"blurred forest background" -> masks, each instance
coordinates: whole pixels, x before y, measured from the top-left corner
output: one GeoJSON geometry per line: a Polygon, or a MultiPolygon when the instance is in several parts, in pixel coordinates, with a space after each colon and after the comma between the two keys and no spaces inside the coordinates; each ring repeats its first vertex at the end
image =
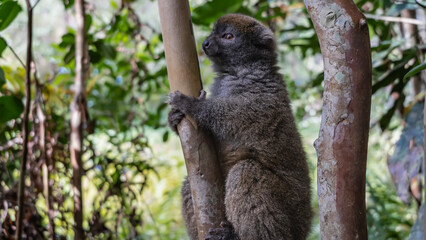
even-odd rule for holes
{"type": "MultiPolygon", "coordinates": [[[[166,103],[169,87],[156,0],[92,0],[86,2],[86,28],[90,61],[85,89],[87,97],[87,113],[84,117],[83,166],[83,227],[89,239],[188,239],[180,212],[180,186],[186,171],[178,137],[167,126],[168,107],[166,103]]],[[[356,0],[356,5],[367,15],[371,38],[373,65],[373,96],[367,172],[367,222],[369,239],[407,239],[418,217],[418,210],[422,202],[423,120],[423,103],[425,84],[425,71],[426,27],[425,12],[426,2],[417,0],[356,0]]],[[[70,105],[74,91],[73,86],[75,75],[75,38],[76,28],[74,0],[41,0],[31,2],[34,7],[33,40],[32,93],[25,201],[27,210],[24,216],[26,239],[74,239],[72,172],[70,160],[70,105]]],[[[323,66],[317,37],[302,1],[296,0],[190,0],[202,78],[206,89],[214,77],[209,61],[200,49],[201,43],[210,32],[212,24],[219,16],[227,13],[238,12],[253,16],[271,27],[276,34],[279,53],[279,64],[291,96],[293,108],[309,159],[312,181],[314,210],[318,212],[316,190],[316,154],[312,145],[318,134],[321,119],[323,66]]],[[[0,239],[11,239],[16,229],[17,196],[23,145],[22,129],[25,94],[25,65],[27,37],[27,24],[26,3],[22,0],[0,0],[0,239]]],[[[316,216],[310,239],[319,239],[319,224],[316,216]]]]}

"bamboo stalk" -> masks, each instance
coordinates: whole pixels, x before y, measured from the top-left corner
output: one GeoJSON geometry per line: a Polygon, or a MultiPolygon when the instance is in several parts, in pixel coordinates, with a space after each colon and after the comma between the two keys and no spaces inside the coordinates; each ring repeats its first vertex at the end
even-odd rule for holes
{"type": "MultiPolygon", "coordinates": [[[[219,227],[220,222],[225,220],[224,193],[224,187],[222,173],[216,154],[214,147],[214,143],[210,135],[197,127],[194,122],[184,118],[179,125],[178,130],[185,159],[191,191],[197,225],[199,239],[202,240],[210,228],[214,228],[219,227]]],[[[190,14],[189,6],[187,0],[158,0],[167,65],[167,69],[170,83],[171,92],[178,90],[186,95],[198,97],[202,88],[197,55],[190,14]]]]}

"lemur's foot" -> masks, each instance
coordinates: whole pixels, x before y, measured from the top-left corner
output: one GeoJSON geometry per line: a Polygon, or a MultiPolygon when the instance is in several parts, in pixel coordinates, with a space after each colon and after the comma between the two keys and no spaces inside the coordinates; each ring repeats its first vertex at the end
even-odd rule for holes
{"type": "Polygon", "coordinates": [[[206,235],[204,239],[207,240],[239,240],[238,236],[236,235],[233,227],[231,223],[227,221],[222,221],[219,228],[210,229],[208,235],[206,235]]]}

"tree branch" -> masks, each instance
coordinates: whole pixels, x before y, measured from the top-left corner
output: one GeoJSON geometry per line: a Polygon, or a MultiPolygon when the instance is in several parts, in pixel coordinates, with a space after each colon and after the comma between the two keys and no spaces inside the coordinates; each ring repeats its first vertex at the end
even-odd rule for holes
{"type": "Polygon", "coordinates": [[[23,152],[22,161],[20,167],[20,172],[18,194],[18,203],[17,226],[17,239],[20,240],[22,239],[23,225],[24,209],[25,189],[25,185],[26,167],[28,155],[28,148],[29,122],[29,117],[31,98],[31,72],[32,50],[32,12],[33,8],[31,6],[29,0],[26,0],[28,18],[27,39],[27,48],[26,71],[25,79],[26,85],[26,97],[24,113],[23,118],[23,152]]]}
{"type": "Polygon", "coordinates": [[[37,6],[40,1],[41,0],[37,0],[32,7],[32,9],[33,9],[37,6]]]}
{"type": "Polygon", "coordinates": [[[386,16],[376,15],[364,13],[365,17],[369,19],[380,20],[380,21],[391,22],[397,22],[410,24],[417,25],[426,25],[426,22],[424,21],[419,20],[411,18],[399,17],[386,16]]]}
{"type": "Polygon", "coordinates": [[[18,136],[18,137],[12,139],[6,142],[4,145],[0,146],[0,151],[4,151],[9,149],[17,145],[21,145],[23,143],[23,139],[22,138],[18,136]]]}
{"type": "Polygon", "coordinates": [[[84,111],[83,107],[85,102],[85,79],[86,75],[85,72],[86,68],[85,53],[86,48],[85,19],[85,13],[84,0],[76,0],[75,5],[77,28],[76,32],[75,71],[74,94],[70,107],[71,115],[70,154],[71,162],[73,169],[73,181],[74,203],[74,227],[75,239],[85,239],[85,235],[83,227],[83,210],[82,185],[81,180],[83,173],[82,161],[83,127],[84,111]]]}
{"type": "Polygon", "coordinates": [[[10,45],[9,44],[7,45],[14,55],[18,60],[23,67],[23,68],[27,68],[26,67],[22,60],[21,59],[10,45]]]}

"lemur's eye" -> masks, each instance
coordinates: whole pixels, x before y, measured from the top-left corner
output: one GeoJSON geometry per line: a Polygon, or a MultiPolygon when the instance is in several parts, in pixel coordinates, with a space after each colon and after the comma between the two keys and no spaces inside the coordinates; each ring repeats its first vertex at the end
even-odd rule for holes
{"type": "Polygon", "coordinates": [[[227,33],[223,35],[223,39],[224,38],[228,40],[232,39],[233,38],[235,37],[230,33],[227,33]]]}

